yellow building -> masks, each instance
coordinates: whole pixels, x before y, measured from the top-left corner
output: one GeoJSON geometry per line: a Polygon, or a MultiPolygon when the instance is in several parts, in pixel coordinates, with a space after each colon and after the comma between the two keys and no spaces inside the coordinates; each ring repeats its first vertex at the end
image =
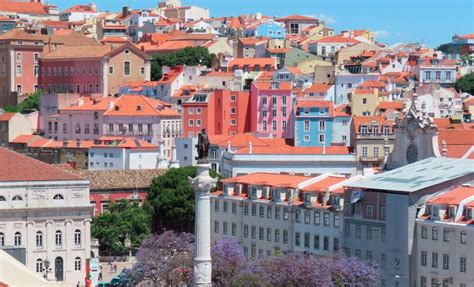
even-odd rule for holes
{"type": "Polygon", "coordinates": [[[376,45],[368,43],[361,42],[351,46],[345,47],[336,52],[335,60],[337,65],[340,65],[344,63],[344,61],[349,60],[353,57],[361,55],[365,51],[379,51],[381,48],[376,45]]]}
{"type": "Polygon", "coordinates": [[[351,99],[351,111],[353,116],[371,116],[375,114],[376,109],[379,102],[379,89],[375,88],[366,89],[356,88],[352,94],[351,99]]]}

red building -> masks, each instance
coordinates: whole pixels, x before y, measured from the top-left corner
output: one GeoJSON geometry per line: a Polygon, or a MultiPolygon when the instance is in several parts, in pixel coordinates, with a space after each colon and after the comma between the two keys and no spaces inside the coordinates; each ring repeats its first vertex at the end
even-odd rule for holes
{"type": "Polygon", "coordinates": [[[182,104],[183,114],[183,137],[197,137],[198,133],[204,128],[209,135],[233,135],[250,131],[250,116],[249,112],[250,96],[248,92],[244,92],[224,90],[214,90],[216,91],[198,92],[191,98],[182,104]]]}

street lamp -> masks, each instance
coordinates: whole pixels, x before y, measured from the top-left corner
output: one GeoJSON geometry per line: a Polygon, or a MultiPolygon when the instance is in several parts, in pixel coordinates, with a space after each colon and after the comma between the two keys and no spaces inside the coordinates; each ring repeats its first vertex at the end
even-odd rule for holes
{"type": "Polygon", "coordinates": [[[45,259],[44,262],[44,268],[45,266],[44,273],[44,277],[47,281],[48,279],[48,274],[50,265],[50,261],[47,259],[45,259]]]}

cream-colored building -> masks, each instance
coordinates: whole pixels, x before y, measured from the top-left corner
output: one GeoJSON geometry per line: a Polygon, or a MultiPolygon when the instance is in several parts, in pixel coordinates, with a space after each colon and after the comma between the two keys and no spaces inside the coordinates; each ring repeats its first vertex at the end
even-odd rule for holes
{"type": "MultiPolygon", "coordinates": [[[[91,235],[90,227],[92,211],[89,196],[89,181],[56,168],[44,163],[4,148],[0,148],[0,212],[0,249],[12,254],[30,270],[52,281],[58,281],[63,286],[75,286],[79,282],[83,285],[86,274],[86,260],[91,258],[91,235]],[[49,269],[45,270],[47,260],[49,264],[49,269]]],[[[4,268],[8,270],[8,266],[2,266],[4,268]]]]}
{"type": "Polygon", "coordinates": [[[379,102],[379,93],[378,89],[374,88],[368,89],[364,89],[356,88],[351,96],[351,111],[353,116],[369,116],[374,115],[377,106],[379,102]]]}
{"type": "Polygon", "coordinates": [[[336,52],[335,61],[336,65],[340,65],[344,63],[344,61],[348,60],[352,57],[361,55],[364,51],[378,51],[381,49],[379,46],[369,43],[361,42],[354,45],[343,48],[336,52]]]}

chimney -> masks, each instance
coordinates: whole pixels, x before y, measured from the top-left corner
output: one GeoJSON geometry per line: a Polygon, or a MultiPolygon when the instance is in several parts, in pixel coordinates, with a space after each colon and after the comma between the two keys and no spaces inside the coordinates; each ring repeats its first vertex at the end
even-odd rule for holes
{"type": "Polygon", "coordinates": [[[128,6],[124,6],[122,9],[122,16],[125,17],[129,15],[129,8],[128,6]]]}
{"type": "Polygon", "coordinates": [[[447,144],[445,140],[443,140],[441,144],[441,153],[442,157],[446,157],[447,155],[447,144]]]}
{"type": "Polygon", "coordinates": [[[254,153],[253,152],[253,145],[251,141],[248,143],[249,152],[248,150],[249,155],[250,154],[254,153]]]}

